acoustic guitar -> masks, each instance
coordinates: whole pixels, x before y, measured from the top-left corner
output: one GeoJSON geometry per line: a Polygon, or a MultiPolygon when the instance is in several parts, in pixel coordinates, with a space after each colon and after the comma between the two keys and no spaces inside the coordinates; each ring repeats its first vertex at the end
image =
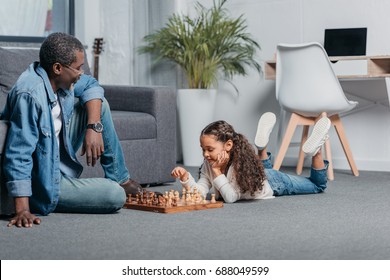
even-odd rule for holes
{"type": "Polygon", "coordinates": [[[103,45],[104,43],[103,38],[95,38],[93,47],[94,63],[93,75],[96,80],[98,80],[99,68],[99,57],[101,53],[103,50],[103,45]]]}

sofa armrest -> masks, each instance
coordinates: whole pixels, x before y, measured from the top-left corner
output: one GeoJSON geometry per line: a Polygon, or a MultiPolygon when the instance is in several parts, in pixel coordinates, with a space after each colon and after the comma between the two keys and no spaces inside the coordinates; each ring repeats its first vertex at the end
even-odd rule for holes
{"type": "Polygon", "coordinates": [[[150,86],[144,87],[128,86],[106,85],[102,85],[105,91],[105,96],[110,106],[111,110],[126,111],[149,113],[155,117],[157,125],[157,136],[158,140],[164,147],[160,147],[171,151],[176,149],[176,92],[173,88],[160,86],[150,86]]]}
{"type": "Polygon", "coordinates": [[[143,140],[127,141],[123,147],[124,151],[127,155],[131,155],[128,164],[130,172],[142,183],[152,183],[169,182],[174,180],[170,174],[176,163],[176,93],[175,89],[167,87],[146,87],[124,86],[111,86],[103,85],[105,92],[105,96],[109,104],[112,111],[129,111],[147,113],[152,115],[156,121],[156,139],[147,139],[143,140]],[[147,150],[142,152],[142,148],[147,150]]]}
{"type": "Polygon", "coordinates": [[[174,104],[176,104],[176,95],[173,89],[166,87],[143,87],[131,86],[109,85],[102,85],[105,91],[105,97],[109,103],[111,110],[124,111],[128,111],[148,113],[157,118],[157,111],[166,109],[170,107],[174,104]],[[160,107],[164,104],[172,104],[166,107],[160,107]]]}

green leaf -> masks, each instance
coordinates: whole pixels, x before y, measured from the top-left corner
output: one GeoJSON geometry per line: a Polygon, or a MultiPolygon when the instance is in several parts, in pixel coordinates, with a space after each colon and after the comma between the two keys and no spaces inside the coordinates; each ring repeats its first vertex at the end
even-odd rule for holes
{"type": "MultiPolygon", "coordinates": [[[[164,27],[144,37],[144,41],[146,44],[138,49],[138,53],[149,53],[153,54],[155,63],[159,63],[162,60],[167,60],[175,63],[182,68],[188,81],[188,88],[209,88],[217,85],[219,75],[222,75],[224,79],[231,80],[234,75],[247,75],[247,67],[251,67],[261,74],[261,65],[255,60],[256,52],[260,50],[260,46],[247,31],[247,24],[242,15],[236,18],[231,18],[224,6],[227,0],[213,1],[213,7],[208,9],[198,2],[195,4],[196,16],[193,18],[187,15],[180,15],[176,13],[171,16],[164,27]]],[[[233,85],[236,90],[238,89],[233,85]]]]}

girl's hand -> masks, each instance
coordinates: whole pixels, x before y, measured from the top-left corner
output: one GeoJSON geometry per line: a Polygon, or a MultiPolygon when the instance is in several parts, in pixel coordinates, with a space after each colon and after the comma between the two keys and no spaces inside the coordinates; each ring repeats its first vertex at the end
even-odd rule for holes
{"type": "Polygon", "coordinates": [[[184,182],[188,180],[189,176],[188,177],[188,172],[185,168],[181,167],[175,167],[171,173],[171,177],[172,176],[175,178],[179,178],[180,180],[180,181],[184,182]]]}
{"type": "Polygon", "coordinates": [[[213,164],[212,162],[211,166],[216,176],[218,176],[223,173],[223,171],[226,167],[227,163],[228,163],[230,158],[228,153],[226,151],[222,151],[222,152],[218,154],[217,159],[213,164]]]}

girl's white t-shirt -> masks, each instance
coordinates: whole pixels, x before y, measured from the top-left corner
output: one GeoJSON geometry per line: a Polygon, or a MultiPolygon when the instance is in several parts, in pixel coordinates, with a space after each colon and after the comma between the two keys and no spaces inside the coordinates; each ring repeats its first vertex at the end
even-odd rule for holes
{"type": "Polygon", "coordinates": [[[188,174],[189,178],[186,182],[181,181],[182,187],[190,186],[192,191],[195,187],[205,196],[209,193],[215,193],[217,199],[221,197],[227,203],[232,203],[239,200],[266,199],[274,198],[273,191],[270,186],[268,180],[265,180],[261,191],[256,191],[253,197],[249,192],[242,193],[234,178],[234,170],[232,164],[229,168],[226,177],[224,174],[214,177],[214,175],[210,165],[206,160],[204,163],[200,171],[200,177],[197,182],[189,172],[188,174]]]}

